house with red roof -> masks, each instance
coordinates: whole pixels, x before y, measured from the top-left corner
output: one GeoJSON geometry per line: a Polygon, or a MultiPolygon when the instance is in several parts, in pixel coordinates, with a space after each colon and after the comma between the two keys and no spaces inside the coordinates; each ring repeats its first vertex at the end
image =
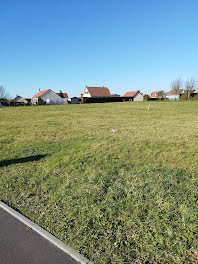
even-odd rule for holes
{"type": "Polygon", "coordinates": [[[84,92],[81,97],[81,102],[84,103],[100,103],[107,102],[111,101],[111,96],[110,92],[108,88],[103,86],[104,87],[92,87],[86,86],[84,92]]]}
{"type": "Polygon", "coordinates": [[[166,95],[166,99],[171,100],[179,100],[179,99],[183,92],[183,89],[178,89],[178,91],[170,90],[166,95]]]}
{"type": "Polygon", "coordinates": [[[86,85],[85,90],[83,94],[83,98],[87,98],[94,97],[94,98],[99,97],[109,97],[111,96],[110,92],[108,88],[103,86],[104,87],[89,87],[87,86],[86,85]]]}
{"type": "Polygon", "coordinates": [[[56,105],[67,104],[67,100],[66,98],[62,98],[56,93],[50,89],[44,90],[41,91],[39,88],[39,92],[35,95],[33,96],[31,102],[32,100],[32,105],[43,105],[41,104],[56,105]]]}
{"type": "Polygon", "coordinates": [[[150,99],[153,100],[162,100],[163,98],[163,91],[155,91],[150,94],[150,99]]]}
{"type": "Polygon", "coordinates": [[[138,90],[136,91],[128,92],[123,95],[123,97],[125,100],[126,101],[143,101],[143,94],[138,90]]]}
{"type": "Polygon", "coordinates": [[[111,94],[108,88],[103,86],[104,87],[92,87],[86,86],[84,92],[81,96],[81,102],[84,103],[95,103],[114,102],[135,101],[143,101],[143,94],[138,90],[139,91],[128,92],[123,96],[111,95],[111,94]]]}

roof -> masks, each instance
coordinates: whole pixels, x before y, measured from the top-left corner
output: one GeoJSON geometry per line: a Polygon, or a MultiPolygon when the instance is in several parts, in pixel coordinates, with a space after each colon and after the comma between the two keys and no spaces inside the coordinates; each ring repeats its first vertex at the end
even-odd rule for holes
{"type": "Polygon", "coordinates": [[[34,98],[38,98],[44,94],[48,91],[50,90],[48,89],[46,90],[41,91],[32,97],[34,100],[34,98]]]}
{"type": "Polygon", "coordinates": [[[110,97],[111,95],[109,89],[105,87],[90,87],[86,86],[86,88],[87,88],[89,92],[92,97],[110,97]]]}
{"type": "Polygon", "coordinates": [[[13,99],[12,98],[11,102],[15,102],[19,101],[22,97],[18,95],[13,99]]]}
{"type": "Polygon", "coordinates": [[[20,102],[18,103],[23,102],[27,103],[27,100],[24,98],[18,95],[12,100],[10,101],[12,102],[16,103],[14,102],[20,102]]]}
{"type": "MultiPolygon", "coordinates": [[[[176,95],[174,90],[170,90],[166,95],[166,96],[175,95],[176,95]]],[[[178,89],[178,95],[182,93],[181,92],[184,90],[182,89],[178,89]]]]}
{"type": "MultiPolygon", "coordinates": [[[[64,98],[68,98],[68,94],[66,93],[62,93],[64,97],[64,98]]],[[[60,93],[56,93],[56,94],[60,96],[60,93]]]]}
{"type": "Polygon", "coordinates": [[[123,95],[123,97],[133,97],[138,93],[140,93],[139,89],[138,91],[128,92],[123,95]]]}
{"type": "Polygon", "coordinates": [[[198,93],[198,89],[197,89],[192,93],[196,93],[194,94],[198,93]]]}

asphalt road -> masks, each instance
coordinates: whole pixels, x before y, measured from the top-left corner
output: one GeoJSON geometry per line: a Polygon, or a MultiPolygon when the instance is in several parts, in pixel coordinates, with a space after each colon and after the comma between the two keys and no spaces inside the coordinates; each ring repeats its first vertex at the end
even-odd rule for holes
{"type": "Polygon", "coordinates": [[[50,242],[28,227],[13,216],[8,213],[4,209],[0,208],[0,263],[3,264],[76,264],[78,263],[69,256],[64,252],[55,246],[50,242]]]}

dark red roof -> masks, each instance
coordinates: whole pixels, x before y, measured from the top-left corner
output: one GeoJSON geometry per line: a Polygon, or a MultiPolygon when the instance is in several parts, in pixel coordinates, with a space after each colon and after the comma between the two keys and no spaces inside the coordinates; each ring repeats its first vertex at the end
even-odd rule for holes
{"type": "Polygon", "coordinates": [[[41,96],[47,92],[48,91],[50,90],[48,89],[46,90],[41,91],[32,97],[33,98],[37,98],[41,96]]]}
{"type": "Polygon", "coordinates": [[[123,97],[133,97],[138,93],[140,93],[139,89],[138,91],[128,92],[123,95],[123,97]]]}
{"type": "MultiPolygon", "coordinates": [[[[68,94],[67,93],[63,93],[64,98],[68,98],[68,94]]],[[[60,93],[56,93],[56,94],[60,96],[60,93]]]]}
{"type": "Polygon", "coordinates": [[[86,85],[86,89],[87,88],[89,92],[92,97],[107,97],[111,96],[109,89],[105,87],[87,87],[86,85]]]}

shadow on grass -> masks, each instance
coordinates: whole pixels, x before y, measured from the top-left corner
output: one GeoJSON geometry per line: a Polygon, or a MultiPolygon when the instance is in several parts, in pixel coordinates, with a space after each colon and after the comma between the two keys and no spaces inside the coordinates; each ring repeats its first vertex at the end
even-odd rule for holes
{"type": "Polygon", "coordinates": [[[0,162],[0,167],[8,166],[11,165],[21,163],[25,163],[30,162],[37,161],[47,156],[48,155],[36,155],[34,156],[30,156],[21,158],[17,158],[9,160],[4,160],[0,162]]]}

